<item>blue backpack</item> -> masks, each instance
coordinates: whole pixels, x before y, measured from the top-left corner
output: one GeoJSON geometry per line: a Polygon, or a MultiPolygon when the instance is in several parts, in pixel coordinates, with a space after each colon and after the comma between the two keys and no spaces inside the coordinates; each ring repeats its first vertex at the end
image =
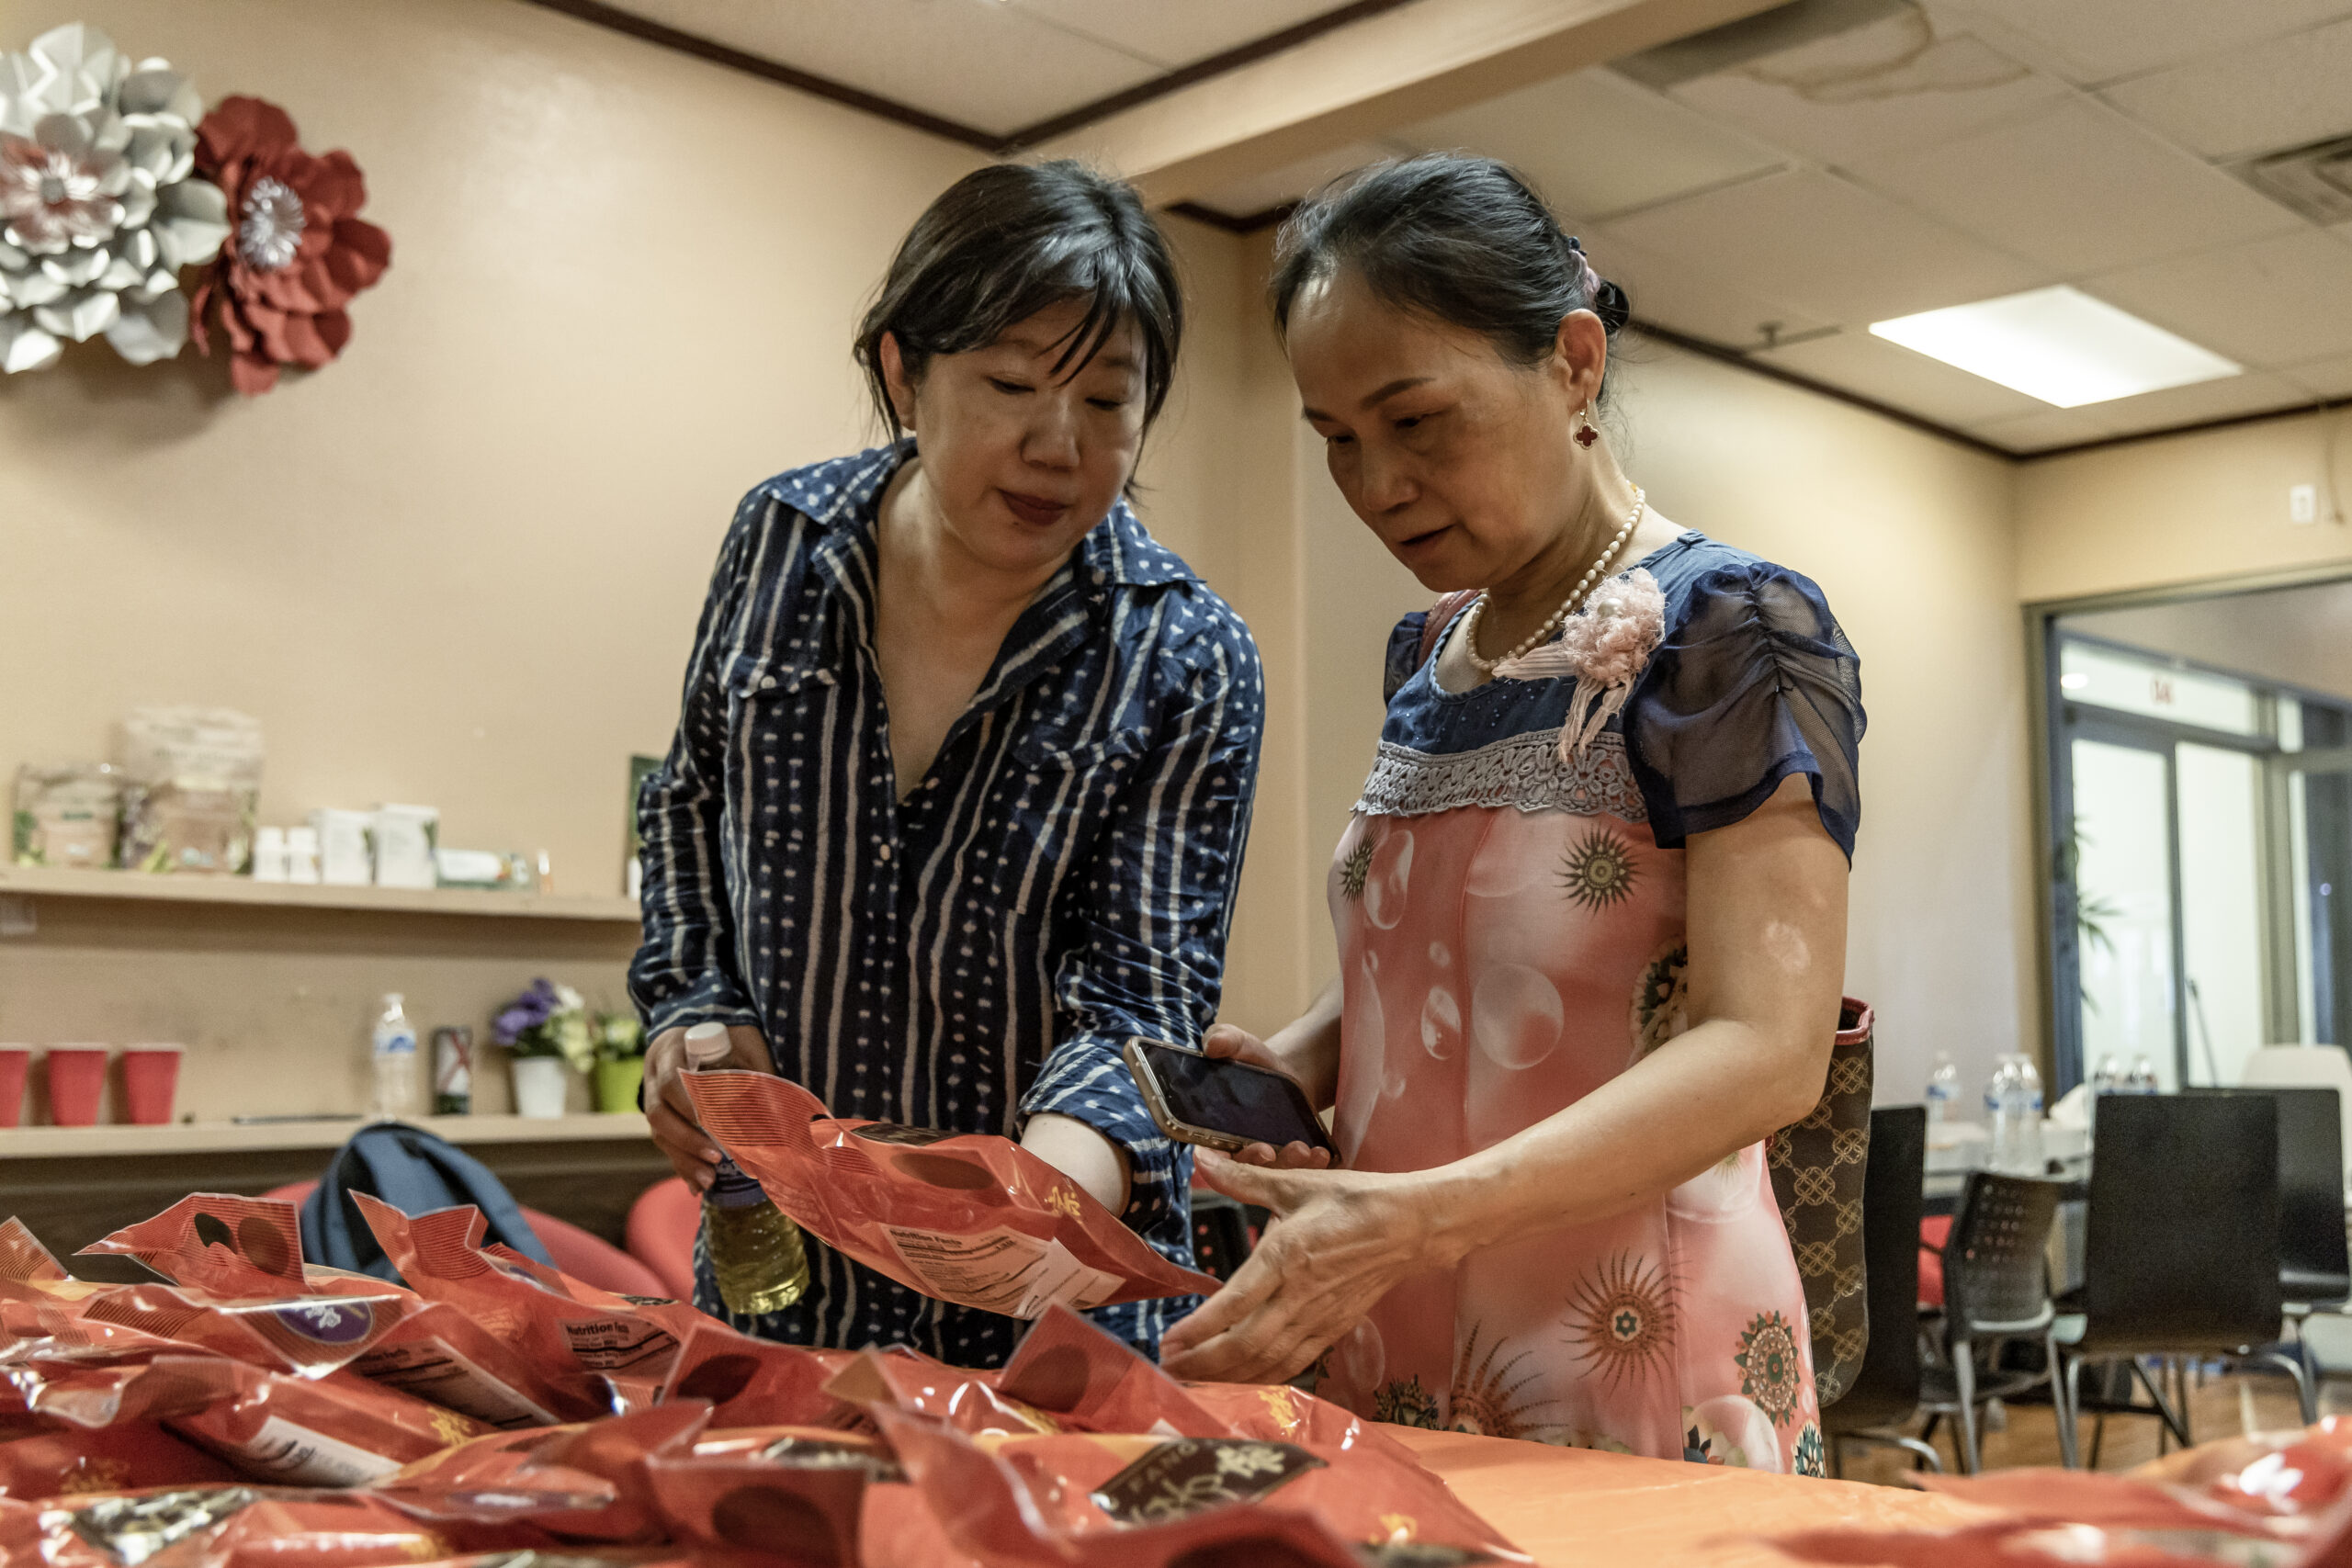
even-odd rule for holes
{"type": "Polygon", "coordinates": [[[487,1221],[486,1242],[501,1243],[529,1258],[552,1266],[553,1260],[509,1192],[487,1167],[429,1131],[390,1121],[371,1125],[353,1136],[334,1156],[320,1183],[303,1203],[300,1219],[302,1251],[307,1261],[398,1281],[399,1276],[346,1193],[367,1193],[412,1216],[469,1203],[481,1211],[487,1221]]]}

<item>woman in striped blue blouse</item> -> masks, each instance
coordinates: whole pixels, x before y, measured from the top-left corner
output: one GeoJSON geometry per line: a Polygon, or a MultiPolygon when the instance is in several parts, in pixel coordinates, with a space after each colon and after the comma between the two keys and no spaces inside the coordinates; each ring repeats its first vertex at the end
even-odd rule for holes
{"type": "MultiPolygon", "coordinates": [[[[1123,498],[1172,378],[1182,326],[1179,283],[1164,241],[1131,188],[1070,163],[978,170],[940,197],[904,240],[856,343],[891,445],[777,476],[747,495],[723,546],[690,662],[676,740],[641,795],[645,938],[630,982],[651,1034],[646,1101],[656,1141],[699,1190],[718,1158],[678,1084],[684,1030],[708,1020],[729,1025],[738,1060],[805,1083],[838,1114],[1013,1136],[1074,1178],[1167,1257],[1189,1263],[1189,1156],[1158,1134],[1118,1054],[1129,1035],[1196,1042],[1215,1018],[1232,897],[1247,830],[1263,708],[1259,658],[1244,624],[1186,565],[1150,538],[1123,498]]],[[[812,1288],[793,1309],[737,1325],[775,1338],[831,1347],[904,1342],[961,1365],[994,1365],[1011,1352],[1019,1324],[924,1297],[811,1244],[812,1288]]],[[[1147,1352],[1193,1303],[1181,1299],[1101,1309],[1096,1319],[1147,1352]]],[[[707,1260],[698,1263],[698,1305],[719,1311],[707,1260]]]]}

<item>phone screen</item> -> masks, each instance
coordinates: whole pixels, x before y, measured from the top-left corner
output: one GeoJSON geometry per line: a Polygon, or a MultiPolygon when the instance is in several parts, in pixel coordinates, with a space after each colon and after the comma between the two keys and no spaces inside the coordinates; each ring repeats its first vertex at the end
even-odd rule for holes
{"type": "Polygon", "coordinates": [[[1329,1147],[1328,1137],[1295,1084],[1276,1074],[1224,1058],[1211,1057],[1164,1044],[1145,1044],[1142,1049],[1157,1078],[1170,1113],[1180,1122],[1277,1147],[1296,1140],[1314,1147],[1329,1147]]]}

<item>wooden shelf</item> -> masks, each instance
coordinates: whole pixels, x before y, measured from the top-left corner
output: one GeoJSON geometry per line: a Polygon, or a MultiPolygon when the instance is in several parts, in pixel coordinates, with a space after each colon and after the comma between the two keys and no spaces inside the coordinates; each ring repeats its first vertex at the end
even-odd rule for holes
{"type": "Polygon", "coordinates": [[[372,886],[258,883],[243,876],[214,876],[0,865],[0,895],[100,899],[125,899],[194,904],[471,917],[494,917],[587,921],[637,926],[640,917],[637,902],[623,897],[525,893],[458,888],[410,889],[372,886]]]}
{"type": "MultiPolygon", "coordinates": [[[[187,1122],[158,1126],[27,1127],[0,1129],[0,1157],[109,1156],[280,1149],[337,1148],[368,1123],[356,1119],[252,1123],[187,1122]]],[[[650,1138],[644,1115],[633,1111],[542,1118],[499,1114],[422,1117],[409,1120],[454,1144],[548,1143],[650,1138]]]]}

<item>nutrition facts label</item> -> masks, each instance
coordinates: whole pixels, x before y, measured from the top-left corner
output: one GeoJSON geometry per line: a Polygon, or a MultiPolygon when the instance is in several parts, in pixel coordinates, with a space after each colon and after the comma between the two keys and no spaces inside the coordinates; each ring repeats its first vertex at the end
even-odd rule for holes
{"type": "Polygon", "coordinates": [[[1055,1303],[1082,1311],[1101,1304],[1120,1288],[1120,1277],[1084,1265],[1057,1241],[1043,1240],[1009,1228],[998,1228],[971,1235],[888,1226],[885,1234],[919,1289],[944,1301],[1024,1319],[1035,1318],[1055,1303]]]}

